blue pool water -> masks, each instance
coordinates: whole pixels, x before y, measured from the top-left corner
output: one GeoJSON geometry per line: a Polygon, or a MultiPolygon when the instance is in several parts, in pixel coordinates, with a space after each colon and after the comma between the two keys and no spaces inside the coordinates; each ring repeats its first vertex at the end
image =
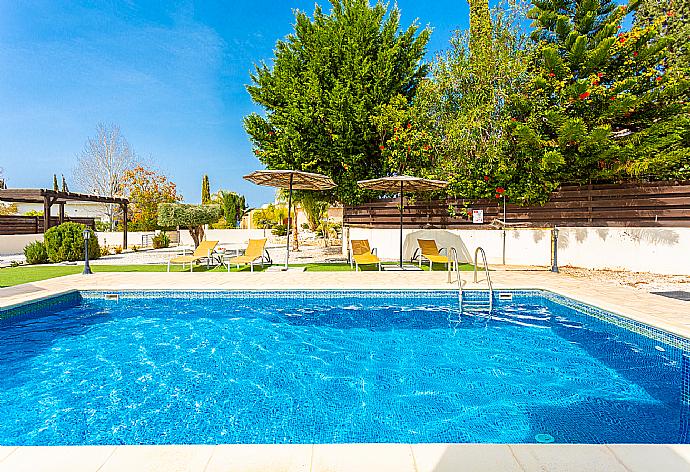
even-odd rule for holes
{"type": "Polygon", "coordinates": [[[5,318],[0,323],[0,445],[294,443],[398,442],[413,443],[437,442],[682,443],[688,442],[688,411],[681,399],[681,349],[634,333],[559,304],[534,292],[515,296],[513,300],[499,303],[491,320],[477,314],[458,315],[457,297],[452,292],[424,293],[231,294],[226,292],[195,297],[185,293],[108,300],[95,296],[5,318]]]}

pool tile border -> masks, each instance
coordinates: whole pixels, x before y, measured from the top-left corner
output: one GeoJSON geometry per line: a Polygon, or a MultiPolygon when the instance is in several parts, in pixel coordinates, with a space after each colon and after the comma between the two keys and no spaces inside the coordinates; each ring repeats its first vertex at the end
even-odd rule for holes
{"type": "MultiPolygon", "coordinates": [[[[355,294],[365,294],[369,298],[379,299],[402,298],[422,298],[433,299],[458,296],[456,290],[438,289],[383,290],[351,289],[340,290],[324,289],[294,290],[241,289],[159,290],[75,290],[0,309],[0,320],[18,316],[23,316],[55,307],[64,308],[74,305],[82,299],[93,299],[104,298],[108,295],[117,295],[121,298],[129,299],[142,298],[149,299],[173,297],[178,298],[225,298],[229,299],[248,298],[262,298],[277,299],[290,298],[309,299],[318,298],[333,299],[349,297],[355,294]]],[[[494,304],[511,303],[525,297],[539,297],[546,301],[562,305],[597,319],[678,349],[686,353],[690,353],[690,339],[654,326],[631,319],[622,314],[612,312],[548,290],[536,289],[498,289],[494,291],[494,304]],[[513,296],[511,301],[498,300],[498,293],[509,293],[513,296]]],[[[470,302],[487,300],[487,290],[463,290],[463,299],[470,302]]]]}
{"type": "Polygon", "coordinates": [[[81,293],[77,290],[70,291],[53,295],[48,295],[39,299],[34,300],[5,307],[0,307],[0,320],[3,320],[42,311],[51,308],[56,308],[61,309],[76,305],[82,298],[81,293]]]}

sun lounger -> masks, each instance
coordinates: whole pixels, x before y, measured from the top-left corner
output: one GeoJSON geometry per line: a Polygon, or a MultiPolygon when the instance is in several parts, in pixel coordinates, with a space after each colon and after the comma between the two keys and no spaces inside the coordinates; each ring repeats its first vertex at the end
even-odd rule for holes
{"type": "Polygon", "coordinates": [[[350,240],[351,252],[351,257],[350,261],[351,267],[354,265],[357,271],[360,265],[368,265],[377,264],[379,272],[381,269],[381,262],[376,253],[376,248],[371,249],[368,240],[350,240]]]}
{"type": "Polygon", "coordinates": [[[202,241],[195,250],[192,255],[183,255],[172,258],[168,261],[167,271],[169,272],[171,264],[180,264],[184,267],[186,264],[190,264],[190,272],[193,272],[194,263],[201,261],[203,259],[207,259],[207,267],[211,262],[213,253],[218,241],[202,241]]]}
{"type": "Polygon", "coordinates": [[[243,255],[230,258],[227,262],[228,271],[230,271],[230,265],[236,265],[238,269],[240,265],[249,264],[250,266],[250,271],[253,272],[253,266],[256,261],[259,260],[263,268],[265,259],[270,262],[270,258],[268,257],[264,258],[266,239],[250,239],[247,247],[243,255]]]}
{"type": "Polygon", "coordinates": [[[450,264],[450,259],[446,256],[441,255],[439,252],[445,250],[447,254],[446,247],[439,250],[434,240],[429,240],[419,239],[417,240],[419,247],[419,256],[418,254],[419,266],[421,267],[423,258],[424,259],[428,260],[430,269],[432,269],[433,263],[440,263],[448,265],[450,264]]]}

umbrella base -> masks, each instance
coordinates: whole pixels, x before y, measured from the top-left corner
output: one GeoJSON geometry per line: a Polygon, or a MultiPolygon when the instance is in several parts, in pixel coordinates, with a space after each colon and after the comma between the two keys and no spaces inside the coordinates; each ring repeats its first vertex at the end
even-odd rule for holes
{"type": "Polygon", "coordinates": [[[409,265],[411,264],[405,265],[405,263],[402,267],[399,265],[382,265],[382,269],[385,271],[422,271],[422,270],[419,266],[415,265],[409,265]]]}

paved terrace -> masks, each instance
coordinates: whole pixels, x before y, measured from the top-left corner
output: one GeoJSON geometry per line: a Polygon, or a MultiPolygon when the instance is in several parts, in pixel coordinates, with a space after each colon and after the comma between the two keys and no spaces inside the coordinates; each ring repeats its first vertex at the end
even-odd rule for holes
{"type": "MultiPolygon", "coordinates": [[[[0,471],[140,471],[361,471],[394,472],[495,471],[606,471],[610,472],[661,471],[690,471],[690,445],[544,445],[438,444],[349,444],[342,445],[90,446],[64,447],[0,447],[0,471]]],[[[88,276],[75,275],[0,289],[0,308],[77,289],[411,289],[447,289],[457,286],[446,282],[446,272],[311,272],[262,273],[105,273],[88,276]]],[[[495,288],[536,288],[550,290],[686,337],[690,337],[690,303],[653,295],[631,288],[545,272],[497,271],[490,274],[495,288]]],[[[471,272],[462,272],[465,289],[486,288],[484,280],[474,285],[471,272]]]]}

